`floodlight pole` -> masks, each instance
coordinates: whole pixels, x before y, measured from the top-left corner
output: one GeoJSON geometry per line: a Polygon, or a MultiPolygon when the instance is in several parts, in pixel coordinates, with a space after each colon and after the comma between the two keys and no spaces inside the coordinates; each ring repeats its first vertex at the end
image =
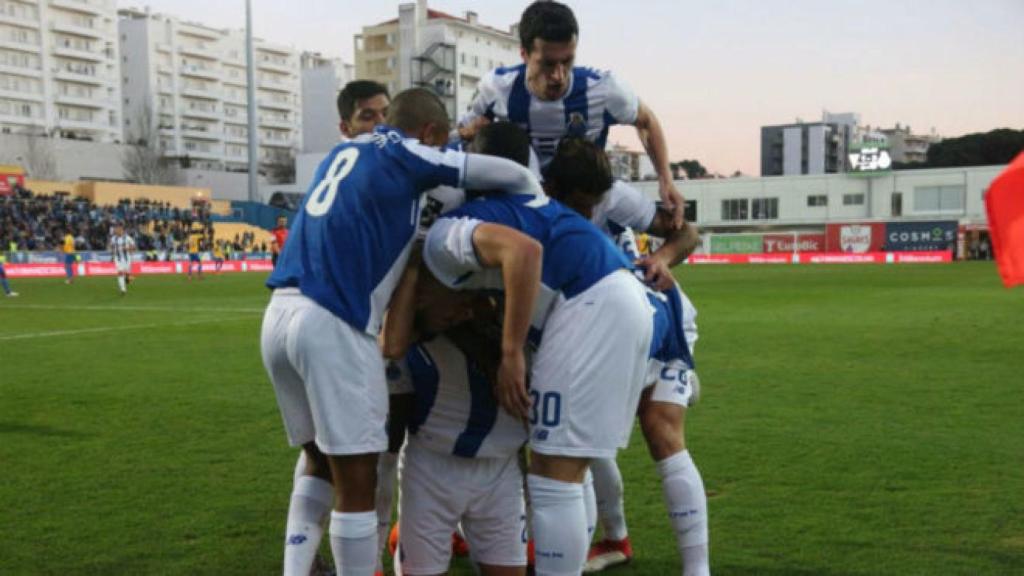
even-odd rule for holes
{"type": "Polygon", "coordinates": [[[258,132],[256,110],[255,61],[252,28],[252,15],[251,0],[246,0],[246,51],[247,73],[247,103],[248,129],[248,201],[253,202],[258,201],[258,132]]]}

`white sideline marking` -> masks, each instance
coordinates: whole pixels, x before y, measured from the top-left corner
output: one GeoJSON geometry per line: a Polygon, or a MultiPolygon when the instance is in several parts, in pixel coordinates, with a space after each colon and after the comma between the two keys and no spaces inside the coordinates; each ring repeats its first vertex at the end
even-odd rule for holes
{"type": "Polygon", "coordinates": [[[222,318],[166,323],[154,323],[117,326],[111,326],[81,329],[40,332],[0,336],[0,341],[40,338],[59,336],[64,336],[108,332],[153,328],[173,327],[221,322],[234,321],[248,318],[244,317],[235,317],[231,318],[222,318]]]}
{"type": "Polygon", "coordinates": [[[143,311],[166,312],[229,313],[261,313],[266,308],[186,308],[166,306],[131,306],[109,305],[75,306],[61,305],[27,304],[8,304],[2,308],[21,309],[61,310],[78,311],[143,311]]]}

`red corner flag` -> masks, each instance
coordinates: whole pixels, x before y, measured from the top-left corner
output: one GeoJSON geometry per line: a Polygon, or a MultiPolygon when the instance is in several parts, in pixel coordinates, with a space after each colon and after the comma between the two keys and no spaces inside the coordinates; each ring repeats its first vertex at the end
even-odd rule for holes
{"type": "Polygon", "coordinates": [[[1024,153],[1020,153],[992,183],[985,197],[989,228],[1000,275],[1006,287],[1024,283],[1024,153]]]}

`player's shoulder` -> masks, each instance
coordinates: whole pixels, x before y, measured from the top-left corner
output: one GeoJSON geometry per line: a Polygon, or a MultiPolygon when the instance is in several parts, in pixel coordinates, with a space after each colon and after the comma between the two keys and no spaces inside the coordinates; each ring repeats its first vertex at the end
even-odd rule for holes
{"type": "Polygon", "coordinates": [[[487,72],[481,79],[478,87],[482,93],[488,90],[500,92],[510,90],[518,78],[525,73],[525,64],[520,64],[515,66],[499,67],[487,72]]]}

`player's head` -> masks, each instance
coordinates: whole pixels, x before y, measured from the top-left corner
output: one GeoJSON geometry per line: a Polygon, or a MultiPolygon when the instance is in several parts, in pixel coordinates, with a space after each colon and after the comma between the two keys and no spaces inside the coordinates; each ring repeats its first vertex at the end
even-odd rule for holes
{"type": "Polygon", "coordinates": [[[563,138],[559,144],[555,154],[545,171],[544,186],[549,195],[578,212],[586,218],[590,218],[594,207],[604,198],[613,181],[610,165],[604,151],[594,143],[582,138],[563,138]]]}
{"type": "Polygon", "coordinates": [[[418,332],[425,336],[432,336],[452,328],[469,320],[473,317],[473,300],[477,295],[471,291],[458,291],[450,289],[437,280],[425,265],[421,265],[420,280],[417,285],[415,312],[415,325],[418,332]]]}
{"type": "Polygon", "coordinates": [[[511,160],[528,167],[530,154],[530,139],[524,131],[514,124],[509,122],[495,122],[482,127],[471,142],[468,148],[469,152],[501,157],[511,160]]]}
{"type": "Polygon", "coordinates": [[[374,127],[384,122],[387,115],[390,98],[387,88],[378,82],[367,80],[356,80],[346,84],[337,97],[337,105],[340,118],[340,130],[346,137],[351,138],[372,131],[374,127]]]}
{"type": "Polygon", "coordinates": [[[114,223],[114,232],[119,235],[124,233],[124,226],[123,222],[119,221],[118,221],[114,223]]]}
{"type": "Polygon", "coordinates": [[[527,7],[520,18],[519,31],[521,46],[521,55],[525,64],[528,87],[534,95],[543,100],[555,100],[562,97],[568,88],[571,77],[579,31],[577,22],[571,8],[556,1],[537,0],[527,7]]]}
{"type": "Polygon", "coordinates": [[[435,93],[423,88],[412,88],[403,91],[394,98],[389,107],[386,122],[390,125],[402,130],[407,136],[417,138],[424,144],[428,146],[442,146],[447,142],[449,130],[449,119],[445,105],[435,93]]]}

